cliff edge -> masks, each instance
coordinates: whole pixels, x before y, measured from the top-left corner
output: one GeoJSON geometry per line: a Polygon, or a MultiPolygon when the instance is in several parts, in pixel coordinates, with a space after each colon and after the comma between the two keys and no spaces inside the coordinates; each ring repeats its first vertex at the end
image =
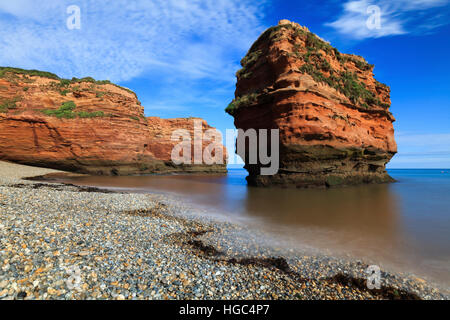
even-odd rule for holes
{"type": "MultiPolygon", "coordinates": [[[[192,133],[194,129],[193,118],[165,119],[144,116],[144,109],[134,92],[107,81],[97,81],[89,77],[81,79],[62,79],[51,73],[40,71],[1,67],[0,72],[0,159],[24,164],[99,175],[119,175],[180,172],[194,172],[209,173],[226,172],[226,164],[209,165],[203,164],[189,164],[175,165],[171,159],[171,151],[178,142],[171,140],[171,133],[178,129],[184,129],[192,133]]],[[[204,121],[200,119],[204,131],[212,128],[204,121]]]]}

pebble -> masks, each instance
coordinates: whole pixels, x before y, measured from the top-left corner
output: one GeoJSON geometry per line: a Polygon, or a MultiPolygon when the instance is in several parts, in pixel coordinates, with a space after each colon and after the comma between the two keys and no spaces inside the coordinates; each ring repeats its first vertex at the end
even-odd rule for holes
{"type": "MultiPolygon", "coordinates": [[[[0,294],[0,299],[253,299],[381,299],[375,293],[348,285],[331,283],[325,279],[338,272],[358,277],[364,276],[367,265],[359,261],[287,250],[265,243],[256,230],[234,223],[206,218],[194,209],[166,195],[123,193],[81,192],[75,187],[56,184],[36,187],[34,182],[22,180],[22,176],[36,176],[54,171],[47,169],[35,168],[0,162],[0,294]],[[296,277],[274,268],[261,265],[232,263],[227,260],[249,257],[264,259],[283,256],[296,277]],[[205,245],[213,247],[221,254],[217,257],[206,255],[188,243],[193,240],[200,241],[205,245]],[[296,276],[308,280],[301,283],[296,276]],[[192,235],[193,230],[201,235],[192,235]]],[[[448,299],[448,295],[441,292],[421,278],[414,279],[386,272],[385,281],[396,288],[417,294],[423,299],[448,299]]]]}

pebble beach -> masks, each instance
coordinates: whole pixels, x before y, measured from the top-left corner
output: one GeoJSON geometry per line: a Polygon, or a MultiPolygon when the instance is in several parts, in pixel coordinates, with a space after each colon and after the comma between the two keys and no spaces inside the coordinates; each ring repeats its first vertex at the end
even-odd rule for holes
{"type": "Polygon", "coordinates": [[[0,299],[120,299],[371,299],[448,299],[449,295],[417,276],[382,271],[381,289],[369,289],[365,282],[368,264],[359,260],[333,257],[328,255],[286,250],[274,246],[255,230],[250,230],[243,225],[212,218],[194,208],[179,202],[168,195],[131,193],[47,182],[28,181],[23,178],[58,172],[54,170],[0,162],[0,299]]]}

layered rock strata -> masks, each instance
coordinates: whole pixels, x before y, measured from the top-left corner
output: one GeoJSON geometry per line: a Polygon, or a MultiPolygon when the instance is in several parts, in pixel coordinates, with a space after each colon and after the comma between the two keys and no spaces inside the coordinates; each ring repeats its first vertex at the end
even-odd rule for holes
{"type": "Polygon", "coordinates": [[[304,27],[283,19],[278,25],[265,31],[253,45],[241,62],[242,69],[237,72],[237,86],[234,99],[225,110],[234,117],[235,126],[240,129],[279,129],[280,157],[280,167],[278,173],[273,175],[260,175],[261,163],[251,164],[248,159],[248,150],[242,155],[246,163],[245,167],[249,173],[248,181],[251,185],[264,186],[277,185],[299,187],[349,185],[353,184],[389,182],[393,180],[387,173],[385,167],[397,151],[393,126],[394,118],[390,111],[390,88],[375,79],[373,73],[374,66],[369,64],[360,56],[342,53],[304,27]]]}
{"type": "MultiPolygon", "coordinates": [[[[0,68],[0,159],[25,164],[91,174],[108,175],[118,175],[177,172],[226,172],[226,164],[209,165],[201,164],[175,164],[171,159],[171,151],[178,141],[171,141],[171,134],[174,130],[184,129],[193,134],[194,126],[194,118],[165,119],[144,116],[144,109],[134,92],[106,81],[99,81],[89,78],[66,80],[46,72],[8,68],[0,68]]],[[[212,128],[203,120],[199,119],[203,131],[212,128]]],[[[205,143],[202,148],[209,144],[205,143]]]]}

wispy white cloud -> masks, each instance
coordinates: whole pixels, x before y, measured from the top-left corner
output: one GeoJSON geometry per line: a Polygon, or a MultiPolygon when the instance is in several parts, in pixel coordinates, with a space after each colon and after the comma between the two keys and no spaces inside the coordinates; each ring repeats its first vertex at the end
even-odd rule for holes
{"type": "Polygon", "coordinates": [[[13,1],[0,1],[0,65],[41,69],[55,72],[65,77],[78,76],[89,76],[116,81],[126,81],[140,75],[163,71],[171,77],[232,81],[237,65],[232,62],[237,59],[230,59],[238,52],[245,51],[264,28],[260,22],[263,3],[249,0],[119,0],[111,1],[85,0],[75,1],[81,8],[81,30],[69,30],[66,26],[66,7],[75,3],[67,0],[36,1],[32,0],[15,0],[13,1]]]}
{"type": "Polygon", "coordinates": [[[419,134],[404,132],[397,132],[396,135],[396,141],[403,146],[408,148],[410,151],[412,147],[413,148],[425,149],[429,151],[438,151],[436,148],[446,147],[450,154],[450,133],[435,133],[419,134]]]}
{"type": "Polygon", "coordinates": [[[231,88],[225,90],[223,87],[213,88],[206,87],[197,81],[186,84],[176,84],[166,83],[161,86],[156,94],[149,97],[145,98],[144,103],[149,114],[155,114],[155,111],[160,111],[162,110],[170,112],[177,111],[177,112],[182,111],[198,114],[199,111],[206,108],[209,109],[218,109],[218,116],[221,117],[224,108],[228,103],[227,99],[232,99],[232,97],[228,96],[233,89],[231,88]]]}
{"type": "Polygon", "coordinates": [[[443,15],[436,11],[445,7],[448,12],[450,0],[352,0],[344,3],[343,8],[343,12],[338,19],[332,22],[326,23],[326,25],[335,29],[340,33],[356,39],[375,38],[418,32],[428,32],[440,26],[450,23],[447,15],[443,15]],[[380,23],[379,28],[373,27],[373,24],[369,23],[370,27],[367,26],[367,22],[375,12],[369,9],[372,6],[378,6],[380,15],[380,23]]]}
{"type": "Polygon", "coordinates": [[[399,152],[388,165],[392,168],[450,168],[450,133],[432,134],[419,134],[403,132],[396,133],[396,138],[399,148],[399,152]]]}

